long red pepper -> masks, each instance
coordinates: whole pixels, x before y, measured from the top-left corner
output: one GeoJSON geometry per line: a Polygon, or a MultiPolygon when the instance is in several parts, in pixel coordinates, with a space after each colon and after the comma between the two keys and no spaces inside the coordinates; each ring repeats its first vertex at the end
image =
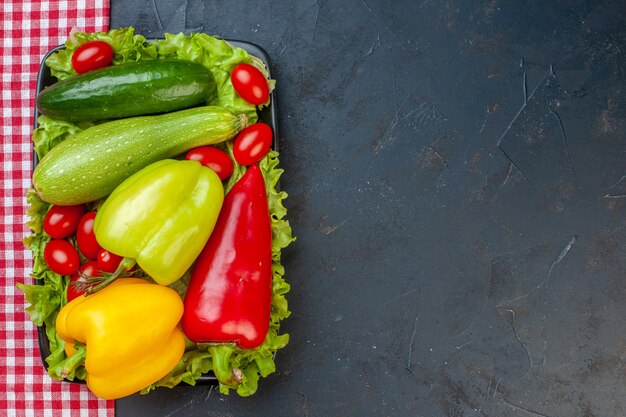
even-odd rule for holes
{"type": "Polygon", "coordinates": [[[227,194],[215,227],[206,245],[196,261],[184,301],[184,312],[181,323],[184,332],[190,340],[197,343],[206,342],[233,342],[242,349],[255,348],[263,342],[268,331],[270,318],[272,274],[271,267],[271,225],[264,180],[258,165],[250,167],[244,175],[227,194]]]}

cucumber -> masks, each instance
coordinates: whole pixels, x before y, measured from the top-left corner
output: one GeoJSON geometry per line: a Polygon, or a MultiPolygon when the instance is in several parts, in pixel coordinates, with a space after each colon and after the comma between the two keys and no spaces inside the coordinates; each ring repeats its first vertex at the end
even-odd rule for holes
{"type": "Polygon", "coordinates": [[[170,112],[204,104],[216,97],[217,91],[214,79],[210,71],[200,64],[181,60],[152,60],[105,67],[55,83],[41,91],[37,98],[37,107],[40,113],[56,119],[74,121],[111,119],[170,112]]]}
{"type": "Polygon", "coordinates": [[[41,199],[52,204],[65,205],[80,204],[97,200],[108,195],[126,178],[148,165],[159,160],[175,157],[194,147],[218,143],[232,138],[247,125],[246,115],[236,115],[224,108],[215,106],[203,106],[154,116],[142,116],[115,120],[98,124],[73,135],[50,150],[35,168],[33,175],[33,185],[41,199]]]}

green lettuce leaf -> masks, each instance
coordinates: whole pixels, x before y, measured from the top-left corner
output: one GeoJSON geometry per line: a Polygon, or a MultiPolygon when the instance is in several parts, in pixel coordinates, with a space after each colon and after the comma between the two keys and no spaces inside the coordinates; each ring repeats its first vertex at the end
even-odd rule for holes
{"type": "Polygon", "coordinates": [[[44,115],[38,117],[38,123],[39,127],[34,130],[32,136],[33,146],[40,160],[50,149],[70,136],[95,124],[92,122],[83,122],[73,123],[56,120],[44,115]]]}
{"type": "Polygon", "coordinates": [[[28,285],[19,283],[15,285],[24,292],[26,300],[30,305],[25,310],[32,322],[39,326],[44,325],[44,321],[53,314],[60,308],[61,302],[59,294],[51,286],[45,285],[28,285]]]}
{"type": "Polygon", "coordinates": [[[146,38],[141,35],[135,35],[132,26],[127,28],[113,29],[107,32],[88,33],[80,32],[72,33],[70,37],[65,43],[66,49],[62,50],[50,55],[45,62],[50,69],[53,76],[60,80],[68,78],[77,74],[73,68],[71,62],[71,57],[75,49],[82,44],[88,41],[98,40],[107,42],[112,46],[114,53],[113,64],[117,65],[123,63],[144,60],[152,60],[157,58],[156,46],[152,43],[146,42],[146,38]]]}

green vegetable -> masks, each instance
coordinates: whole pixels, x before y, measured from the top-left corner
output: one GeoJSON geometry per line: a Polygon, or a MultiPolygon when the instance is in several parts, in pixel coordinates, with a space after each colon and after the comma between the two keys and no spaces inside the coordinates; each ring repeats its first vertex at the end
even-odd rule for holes
{"type": "Polygon", "coordinates": [[[224,193],[222,182],[214,171],[203,166],[196,161],[164,159],[156,162],[135,173],[118,186],[102,205],[97,213],[94,225],[94,232],[98,242],[103,248],[115,254],[136,260],[137,264],[158,284],[168,285],[177,280],[190,268],[211,234],[223,203],[224,193]]]}
{"type": "Polygon", "coordinates": [[[96,200],[108,195],[126,178],[148,165],[159,160],[174,157],[194,147],[222,142],[235,136],[246,124],[245,115],[236,116],[226,109],[212,106],[204,106],[156,116],[145,116],[116,120],[96,125],[75,134],[52,149],[40,162],[33,173],[33,184],[39,195],[43,200],[54,204],[65,205],[79,204],[96,200]]]}
{"type": "Polygon", "coordinates": [[[177,60],[160,60],[128,63],[116,66],[110,66],[91,71],[56,83],[44,89],[37,97],[37,107],[40,113],[57,119],[74,121],[110,119],[169,112],[195,106],[216,99],[216,87],[211,72],[202,65],[187,61],[177,60]]]}
{"type": "MultiPolygon", "coordinates": [[[[252,395],[257,389],[259,377],[264,377],[275,371],[274,358],[276,352],[288,343],[288,335],[279,333],[279,322],[290,315],[285,294],[289,292],[289,284],[283,279],[284,269],[281,263],[281,251],[294,240],[289,223],[284,218],[286,211],[283,202],[287,195],[276,190],[276,184],[283,171],[278,168],[278,153],[271,151],[259,164],[267,184],[268,200],[272,224],[273,291],[269,333],[264,343],[259,348],[247,350],[236,349],[227,344],[211,346],[194,344],[188,341],[185,354],[176,367],[164,378],[141,392],[146,393],[158,386],[173,387],[182,382],[192,385],[204,374],[214,371],[218,374],[233,373],[240,377],[227,384],[220,384],[220,391],[226,394],[233,388],[241,396],[252,395]]],[[[136,35],[131,27],[98,34],[75,33],[66,44],[68,49],[51,55],[46,62],[55,77],[63,79],[75,74],[71,67],[71,52],[79,45],[89,40],[105,40],[113,46],[115,51],[114,64],[162,57],[187,59],[201,63],[211,70],[210,66],[220,66],[221,61],[228,62],[227,68],[248,59],[263,71],[258,59],[215,38],[203,34],[181,35],[166,35],[166,39],[155,44],[147,44],[142,36],[136,35]],[[209,45],[213,43],[217,45],[220,52],[214,52],[209,45]]],[[[86,379],[84,363],[74,363],[64,355],[64,343],[57,334],[54,325],[57,312],[65,302],[64,290],[67,284],[62,278],[49,270],[43,261],[43,251],[38,252],[38,248],[43,248],[47,238],[41,230],[41,225],[49,205],[41,200],[32,189],[28,196],[30,218],[28,225],[34,232],[24,239],[32,250],[35,263],[33,276],[42,279],[44,287],[50,288],[47,296],[35,299],[31,311],[47,316],[44,322],[52,354],[46,359],[51,374],[58,379],[62,371],[71,370],[68,379],[86,379]]],[[[77,123],[63,122],[43,116],[39,118],[39,127],[32,136],[41,159],[50,149],[70,136],[81,131],[90,125],[86,122],[77,123]]],[[[256,110],[246,103],[241,103],[233,90],[224,83],[220,86],[218,82],[218,98],[221,104],[237,114],[245,113],[252,121],[256,120],[256,110]]],[[[225,184],[226,193],[245,172],[245,167],[235,164],[234,172],[225,184]]],[[[184,296],[188,278],[184,277],[170,285],[184,296]]],[[[232,156],[233,140],[217,144],[232,156]]],[[[20,285],[25,291],[39,285],[20,285]]],[[[274,85],[270,79],[270,89],[274,85]]]]}

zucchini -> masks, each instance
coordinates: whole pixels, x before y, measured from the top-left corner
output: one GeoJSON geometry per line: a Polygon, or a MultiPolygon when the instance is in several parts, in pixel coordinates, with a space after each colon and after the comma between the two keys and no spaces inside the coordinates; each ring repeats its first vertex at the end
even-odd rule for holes
{"type": "Polygon", "coordinates": [[[247,125],[247,118],[244,114],[237,116],[225,108],[214,106],[203,106],[160,115],[135,117],[115,120],[93,126],[71,136],[51,149],[42,159],[35,169],[33,175],[33,185],[41,199],[47,202],[60,205],[73,205],[94,201],[108,195],[126,178],[148,165],[159,160],[175,157],[194,147],[218,143],[232,138],[247,125]]]}
{"type": "Polygon", "coordinates": [[[40,113],[56,119],[74,121],[111,119],[170,112],[204,104],[216,98],[217,92],[215,81],[210,71],[201,64],[180,60],[155,60],[136,62],[102,68],[58,82],[42,90],[37,97],[37,107],[40,113]]]}

